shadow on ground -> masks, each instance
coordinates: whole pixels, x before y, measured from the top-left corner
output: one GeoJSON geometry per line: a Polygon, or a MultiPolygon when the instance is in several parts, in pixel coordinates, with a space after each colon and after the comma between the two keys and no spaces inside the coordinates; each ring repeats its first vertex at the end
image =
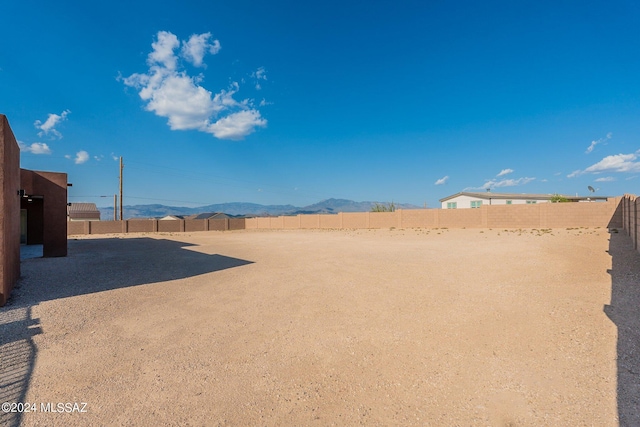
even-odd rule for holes
{"type": "MultiPolygon", "coordinates": [[[[24,403],[37,353],[32,337],[42,332],[38,320],[32,318],[32,307],[43,301],[186,278],[251,264],[251,261],[215,254],[205,254],[186,248],[195,245],[177,241],[147,238],[121,239],[107,239],[69,240],[68,256],[63,258],[38,258],[24,259],[21,264],[22,275],[7,304],[0,309],[0,402],[24,403]]],[[[0,425],[15,427],[21,424],[21,413],[0,413],[0,425]]]]}
{"type": "Polygon", "coordinates": [[[610,305],[605,305],[604,310],[607,315],[615,324],[618,330],[617,353],[617,400],[619,420],[619,425],[623,427],[632,426],[640,426],[640,261],[640,254],[633,249],[631,240],[626,234],[613,232],[610,236],[609,253],[612,258],[611,278],[612,282],[612,292],[610,305]]]}

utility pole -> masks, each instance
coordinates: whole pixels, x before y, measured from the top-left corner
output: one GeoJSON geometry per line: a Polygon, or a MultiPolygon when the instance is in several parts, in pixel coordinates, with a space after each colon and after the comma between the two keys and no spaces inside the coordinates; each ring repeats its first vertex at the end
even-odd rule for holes
{"type": "Polygon", "coordinates": [[[124,166],[122,157],[120,157],[120,178],[119,182],[120,186],[120,219],[122,222],[123,218],[123,170],[124,166]]]}
{"type": "Polygon", "coordinates": [[[114,221],[117,221],[117,194],[114,194],[114,209],[113,213],[114,217],[114,221]]]}

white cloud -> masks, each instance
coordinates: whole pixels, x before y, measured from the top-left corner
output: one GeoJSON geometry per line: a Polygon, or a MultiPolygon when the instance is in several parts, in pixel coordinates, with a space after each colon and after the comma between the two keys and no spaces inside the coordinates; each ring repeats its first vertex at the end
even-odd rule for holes
{"type": "Polygon", "coordinates": [[[114,153],[111,153],[111,156],[114,161],[118,161],[119,159],[119,157],[115,156],[114,153]]]}
{"type": "Polygon", "coordinates": [[[509,187],[513,186],[524,185],[536,179],[535,178],[527,177],[515,179],[506,179],[498,181],[494,180],[490,180],[483,185],[483,188],[490,188],[509,187]]]}
{"type": "Polygon", "coordinates": [[[71,159],[72,157],[72,156],[68,154],[67,153],[64,157],[68,159],[71,159]]]}
{"type": "Polygon", "coordinates": [[[28,145],[18,140],[18,144],[21,152],[29,152],[33,154],[51,154],[52,152],[49,146],[45,143],[38,143],[38,142],[28,145]]]}
{"type": "Polygon", "coordinates": [[[69,110],[64,110],[60,115],[54,114],[49,114],[47,119],[44,123],[39,120],[34,121],[34,126],[38,129],[40,129],[40,133],[39,131],[37,136],[42,137],[46,135],[50,135],[54,138],[62,138],[61,133],[57,130],[55,128],[56,125],[65,120],[70,112],[69,110]]]}
{"type": "Polygon", "coordinates": [[[442,185],[446,183],[449,179],[449,176],[444,176],[444,177],[437,180],[434,184],[435,185],[442,185]]]}
{"type": "Polygon", "coordinates": [[[209,126],[207,131],[211,133],[216,137],[220,139],[226,139],[237,140],[252,132],[256,126],[265,127],[267,123],[266,119],[261,118],[259,113],[255,110],[246,110],[230,114],[214,123],[209,126]]]}
{"type": "Polygon", "coordinates": [[[603,177],[595,179],[595,182],[612,182],[617,180],[613,177],[603,177]]]}
{"type": "Polygon", "coordinates": [[[585,174],[590,173],[616,172],[633,173],[640,172],[640,162],[636,161],[640,150],[635,153],[612,155],[604,157],[601,161],[583,170],[576,170],[567,176],[571,178],[585,174]]]}
{"type": "MultiPolygon", "coordinates": [[[[203,79],[202,75],[195,77],[189,76],[186,71],[178,71],[178,58],[175,53],[180,44],[176,36],[168,32],[158,32],[157,41],[152,44],[153,49],[148,58],[149,71],[141,75],[137,73],[123,79],[125,85],[138,89],[140,98],[147,103],[145,109],[168,119],[168,124],[172,130],[196,130],[213,134],[216,138],[238,140],[252,133],[259,127],[265,127],[267,123],[258,110],[254,109],[252,100],[246,99],[239,101],[233,97],[239,90],[239,83],[233,82],[227,90],[222,90],[214,95],[200,84],[203,79]]],[[[188,42],[183,42],[182,57],[196,65],[201,65],[205,53],[216,53],[219,49],[219,43],[209,43],[210,33],[199,35],[193,35],[188,42]]]]}
{"type": "Polygon", "coordinates": [[[198,35],[193,34],[187,42],[183,41],[182,44],[181,54],[183,58],[197,67],[203,66],[203,59],[206,53],[217,54],[221,48],[220,42],[218,40],[208,41],[211,37],[211,32],[198,35]]]}
{"type": "Polygon", "coordinates": [[[593,140],[590,145],[587,149],[585,153],[588,154],[592,152],[596,146],[597,145],[602,143],[612,138],[612,133],[610,132],[603,138],[601,138],[597,140],[593,140]]]}
{"type": "Polygon", "coordinates": [[[462,191],[475,190],[483,190],[504,187],[510,187],[514,186],[525,185],[535,180],[535,177],[523,177],[516,179],[490,180],[486,181],[482,186],[478,187],[467,187],[462,191]]]}
{"type": "Polygon", "coordinates": [[[78,152],[77,151],[74,161],[75,164],[82,164],[88,161],[89,159],[89,153],[86,151],[82,150],[78,152]]]}
{"type": "Polygon", "coordinates": [[[264,67],[259,67],[255,72],[251,74],[251,77],[255,79],[256,81],[255,87],[257,90],[261,90],[261,87],[260,80],[267,80],[266,73],[264,67]]]}
{"type": "Polygon", "coordinates": [[[500,177],[514,172],[514,170],[512,169],[503,169],[503,170],[495,176],[500,177]]]}

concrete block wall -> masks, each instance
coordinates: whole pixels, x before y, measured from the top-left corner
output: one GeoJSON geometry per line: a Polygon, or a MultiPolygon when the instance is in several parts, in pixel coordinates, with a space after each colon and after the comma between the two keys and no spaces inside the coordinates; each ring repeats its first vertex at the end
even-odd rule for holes
{"type": "MultiPolygon", "coordinates": [[[[68,222],[68,235],[83,234],[150,232],[182,232],[215,230],[268,229],[355,229],[378,228],[548,228],[571,227],[622,227],[623,223],[627,224],[625,230],[632,229],[631,223],[632,215],[628,213],[635,205],[630,196],[623,198],[612,198],[605,202],[577,203],[545,203],[526,205],[485,205],[475,209],[444,209],[398,210],[394,212],[367,212],[247,218],[237,218],[206,220],[182,220],[168,221],[144,220],[68,222]]],[[[640,227],[640,223],[634,213],[633,227],[640,227]]]]}
{"type": "Polygon", "coordinates": [[[126,233],[180,232],[207,231],[214,231],[237,230],[245,229],[245,218],[225,218],[227,219],[181,220],[170,221],[148,220],[103,221],[77,221],[67,222],[67,235],[107,234],[126,233]]]}
{"type": "Polygon", "coordinates": [[[640,201],[635,195],[625,194],[622,199],[621,205],[622,209],[622,225],[621,227],[626,234],[629,235],[636,250],[640,250],[638,242],[640,235],[640,208],[638,205],[640,201]]]}
{"type": "Polygon", "coordinates": [[[287,217],[251,218],[246,220],[246,229],[317,229],[326,228],[349,229],[380,228],[511,228],[547,228],[570,227],[610,227],[622,223],[622,210],[620,206],[621,198],[613,198],[605,202],[565,203],[545,203],[525,205],[484,205],[476,209],[454,209],[398,210],[394,212],[368,212],[300,215],[287,217]]]}

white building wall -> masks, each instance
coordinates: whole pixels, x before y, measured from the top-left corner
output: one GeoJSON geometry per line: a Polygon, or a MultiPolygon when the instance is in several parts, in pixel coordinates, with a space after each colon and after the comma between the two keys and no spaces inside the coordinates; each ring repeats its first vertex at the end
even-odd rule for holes
{"type": "MultiPolygon", "coordinates": [[[[511,200],[511,204],[527,204],[527,199],[490,199],[492,200],[478,198],[465,195],[461,195],[440,203],[442,209],[447,209],[448,203],[454,202],[457,203],[457,209],[466,208],[471,208],[471,201],[482,201],[482,205],[506,205],[508,200],[511,200]]],[[[528,199],[536,203],[546,203],[550,201],[546,200],[540,200],[528,199]]]]}

